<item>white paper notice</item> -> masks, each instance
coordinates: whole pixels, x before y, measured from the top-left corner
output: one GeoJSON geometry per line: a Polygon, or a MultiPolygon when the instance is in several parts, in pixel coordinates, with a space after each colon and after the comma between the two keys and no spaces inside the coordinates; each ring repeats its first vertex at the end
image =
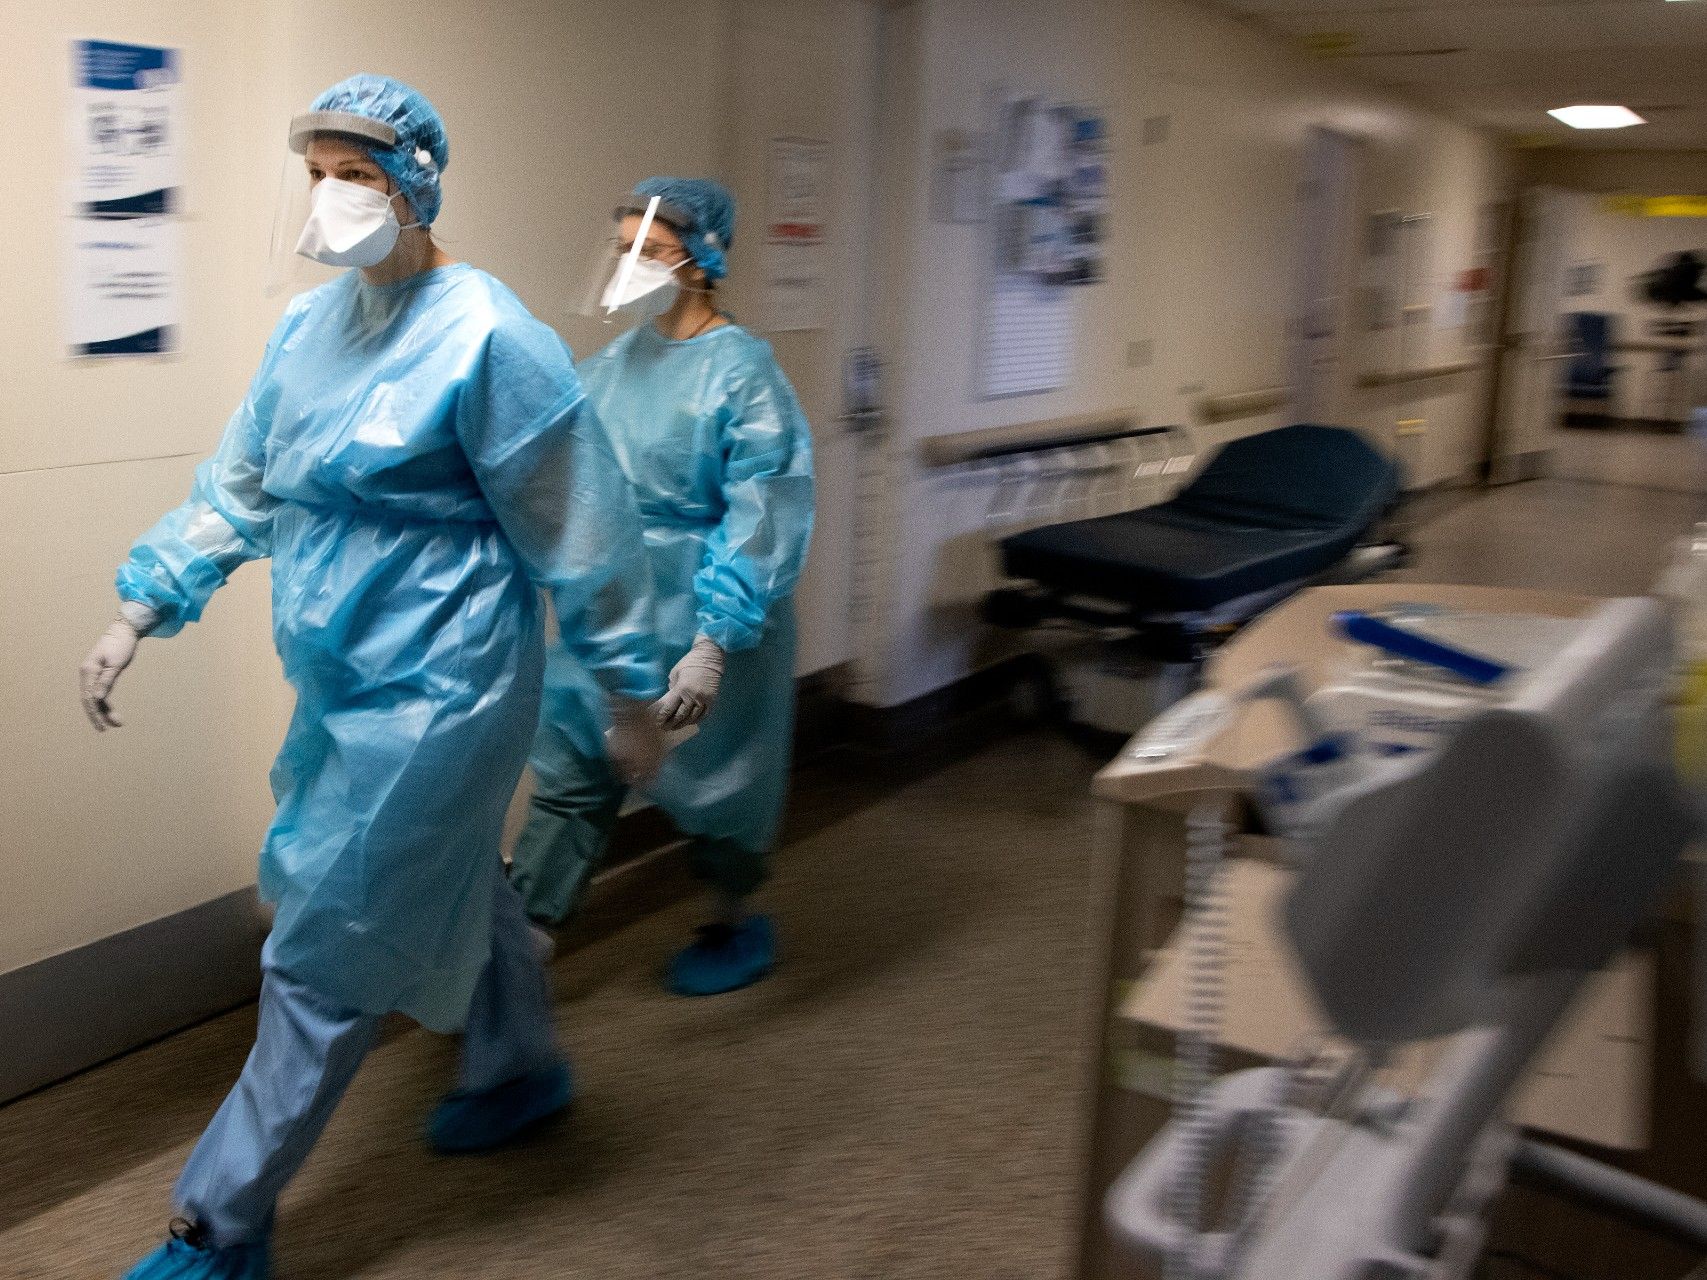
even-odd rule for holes
{"type": "Polygon", "coordinates": [[[175,349],[175,333],[180,311],[180,266],[179,227],[169,218],[99,219],[80,218],[72,220],[67,305],[67,340],[76,355],[87,356],[161,354],[175,349]]]}
{"type": "Polygon", "coordinates": [[[82,39],[71,46],[73,88],[69,126],[73,162],[67,279],[67,345],[74,356],[155,355],[175,349],[179,323],[181,255],[173,215],[181,208],[182,80],[177,50],[82,39]]]}
{"type": "Polygon", "coordinates": [[[1469,308],[1469,295],[1454,286],[1446,289],[1441,295],[1434,312],[1435,327],[1440,330],[1451,330],[1461,328],[1467,323],[1469,308]]]}
{"type": "Polygon", "coordinates": [[[823,328],[828,324],[827,287],[826,211],[828,198],[829,145],[823,142],[796,138],[772,139],[764,257],[765,287],[764,324],[772,332],[823,328]]]}

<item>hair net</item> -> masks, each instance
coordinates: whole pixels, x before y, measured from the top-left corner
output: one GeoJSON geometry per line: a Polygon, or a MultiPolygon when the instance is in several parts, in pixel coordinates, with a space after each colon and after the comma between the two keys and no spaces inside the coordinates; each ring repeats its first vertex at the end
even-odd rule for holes
{"type": "Polygon", "coordinates": [[[341,112],[366,117],[390,126],[397,134],[396,146],[386,147],[364,139],[376,163],[395,181],[423,225],[433,224],[443,203],[439,177],[448,163],[448,141],[441,116],[422,93],[391,77],[358,73],[324,91],[311,105],[311,111],[341,112]]]}
{"type": "Polygon", "coordinates": [[[732,245],[736,213],[734,196],[723,186],[712,180],[663,177],[647,178],[635,187],[634,196],[648,198],[660,197],[659,216],[681,234],[685,247],[697,266],[703,270],[708,280],[718,280],[727,274],[726,254],[732,245]]]}

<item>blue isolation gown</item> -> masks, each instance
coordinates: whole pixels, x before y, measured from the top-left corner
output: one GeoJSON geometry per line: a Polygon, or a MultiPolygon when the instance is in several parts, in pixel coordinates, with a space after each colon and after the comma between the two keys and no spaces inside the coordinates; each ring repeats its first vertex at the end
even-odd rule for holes
{"type": "Polygon", "coordinates": [[[290,303],[217,453],[199,468],[190,498],[138,540],[118,575],[119,595],[159,610],[162,637],[197,619],[213,593],[242,562],[271,556],[275,642],[299,701],[271,779],[279,807],[261,850],[260,891],[278,910],[265,961],[338,1004],[361,1013],[404,1012],[438,1032],[460,1029],[491,944],[492,881],[504,816],[537,723],[544,657],[537,584],[550,591],[566,646],[603,691],[643,700],[663,693],[647,569],[633,498],[559,339],[489,274],[456,263],[390,286],[368,286],[355,271],[290,303]]]}
{"type": "MultiPolygon", "coordinates": [[[[774,843],[786,792],[793,727],[795,629],[792,596],[807,555],[814,513],[811,435],[797,398],[766,342],[733,324],[684,340],[670,340],[649,322],[619,337],[579,364],[583,382],[637,496],[656,596],[657,627],[667,669],[684,655],[700,633],[728,651],[720,693],[699,733],[672,752],[646,793],[683,831],[763,854],[774,843]]],[[[588,670],[571,654],[554,655],[548,670],[545,717],[532,761],[543,790],[581,773],[581,760],[602,760],[606,714],[588,670]]]]}

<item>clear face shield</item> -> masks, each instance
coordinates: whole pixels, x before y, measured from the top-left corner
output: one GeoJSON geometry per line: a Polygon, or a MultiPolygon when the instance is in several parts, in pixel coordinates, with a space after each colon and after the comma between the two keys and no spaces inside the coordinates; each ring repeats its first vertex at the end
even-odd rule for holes
{"type": "Polygon", "coordinates": [[[283,164],[271,228],[265,290],[267,297],[287,296],[317,287],[351,266],[374,265],[388,254],[404,224],[414,220],[406,201],[387,194],[396,188],[388,178],[383,192],[353,180],[364,174],[384,175],[372,161],[368,146],[394,147],[398,135],[388,124],[349,113],[321,111],[298,116],[290,123],[289,152],[283,164]]]}
{"type": "Polygon", "coordinates": [[[618,204],[602,229],[585,274],[578,313],[610,325],[630,325],[658,317],[668,310],[682,291],[699,289],[694,262],[686,251],[676,226],[686,223],[678,214],[672,226],[671,207],[656,196],[648,198],[636,197],[618,204]]]}

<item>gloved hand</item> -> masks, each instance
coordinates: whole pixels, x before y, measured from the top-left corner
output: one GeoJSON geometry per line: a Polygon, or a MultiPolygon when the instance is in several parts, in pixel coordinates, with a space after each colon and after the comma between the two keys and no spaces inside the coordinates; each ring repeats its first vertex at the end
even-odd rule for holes
{"type": "Polygon", "coordinates": [[[609,700],[611,726],[606,732],[606,749],[611,762],[621,780],[628,785],[639,785],[649,781],[657,774],[668,748],[651,706],[643,701],[614,697],[609,700]]]}
{"type": "Polygon", "coordinates": [[[123,722],[112,710],[107,700],[119,675],[132,661],[139,641],[158,625],[159,615],[152,608],[133,602],[123,602],[117,617],[102,634],[79,668],[82,701],[86,714],[97,731],[121,727],[123,722]]]}
{"type": "Polygon", "coordinates": [[[710,711],[718,693],[726,657],[724,650],[708,637],[699,634],[688,652],[672,669],[668,677],[669,691],[655,704],[658,723],[667,730],[675,730],[700,722],[710,711]]]}

